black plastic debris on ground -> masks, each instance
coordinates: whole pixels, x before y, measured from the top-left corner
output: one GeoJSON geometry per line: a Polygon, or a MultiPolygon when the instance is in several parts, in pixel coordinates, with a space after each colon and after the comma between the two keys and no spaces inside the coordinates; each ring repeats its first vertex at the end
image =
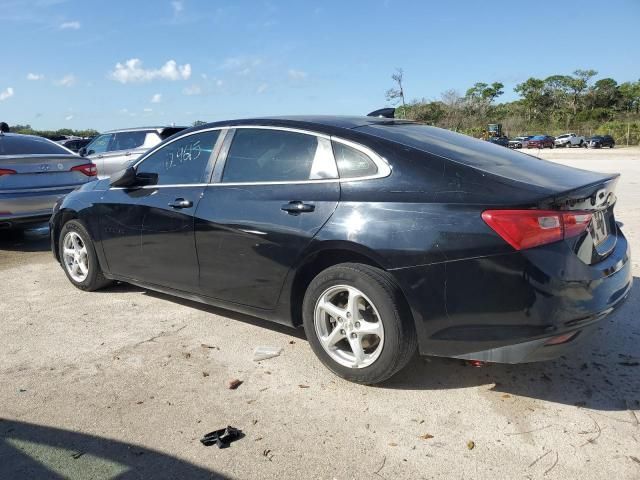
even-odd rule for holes
{"type": "Polygon", "coordinates": [[[226,428],[214,431],[207,434],[199,441],[206,446],[217,445],[220,449],[229,447],[230,443],[243,437],[242,431],[231,426],[227,426],[226,428]]]}

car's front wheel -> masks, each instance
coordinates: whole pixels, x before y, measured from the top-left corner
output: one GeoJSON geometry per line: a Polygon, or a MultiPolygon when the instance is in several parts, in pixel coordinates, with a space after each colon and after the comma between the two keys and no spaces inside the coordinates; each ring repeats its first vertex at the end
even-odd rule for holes
{"type": "Polygon", "coordinates": [[[403,296],[390,274],[380,269],[358,263],[346,263],[331,267],[319,273],[307,289],[303,304],[303,321],[307,338],[314,352],[331,371],[348,380],[365,384],[376,384],[388,379],[405,366],[416,352],[417,342],[411,315],[403,296]]]}
{"type": "Polygon", "coordinates": [[[105,278],[102,273],[91,237],[82,223],[76,220],[71,220],[64,224],[61,230],[59,238],[59,257],[65,273],[70,281],[78,288],[87,291],[92,291],[104,287],[112,282],[105,278]]]}

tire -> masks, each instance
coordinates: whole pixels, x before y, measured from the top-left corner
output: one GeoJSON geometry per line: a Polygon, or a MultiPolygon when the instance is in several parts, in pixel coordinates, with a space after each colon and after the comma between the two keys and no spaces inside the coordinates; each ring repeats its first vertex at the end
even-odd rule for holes
{"type": "Polygon", "coordinates": [[[340,377],[361,384],[376,384],[385,381],[406,366],[417,350],[417,339],[410,311],[400,290],[389,273],[377,268],[357,263],[344,263],[326,269],[318,274],[307,287],[303,303],[303,322],[307,338],[314,353],[327,368],[340,377]],[[329,315],[321,305],[325,305],[335,290],[337,299],[342,295],[343,303],[336,315],[329,315]],[[357,342],[365,359],[355,366],[348,356],[356,358],[353,342],[357,342]],[[362,295],[352,297],[358,300],[355,315],[349,312],[347,298],[351,298],[353,291],[362,295]],[[329,337],[339,330],[341,334],[333,347],[325,346],[329,337]],[[362,333],[365,328],[369,328],[373,325],[382,332],[374,334],[362,333]],[[322,333],[327,325],[333,326],[330,332],[323,337],[322,333]],[[340,311],[348,312],[340,317],[340,311]],[[359,331],[361,321],[363,326],[359,331]]]}
{"type": "Polygon", "coordinates": [[[88,232],[82,223],[77,220],[71,220],[63,225],[60,232],[58,245],[60,262],[65,273],[73,285],[82,290],[87,291],[93,291],[104,287],[112,283],[112,282],[104,277],[101,269],[98,260],[93,242],[88,232]],[[79,269],[75,269],[68,263],[71,259],[70,255],[65,256],[65,248],[69,246],[67,239],[73,244],[84,248],[84,254],[80,253],[73,262],[78,264],[83,263],[86,268],[86,273],[79,269]],[[74,239],[80,240],[74,244],[74,239]]]}

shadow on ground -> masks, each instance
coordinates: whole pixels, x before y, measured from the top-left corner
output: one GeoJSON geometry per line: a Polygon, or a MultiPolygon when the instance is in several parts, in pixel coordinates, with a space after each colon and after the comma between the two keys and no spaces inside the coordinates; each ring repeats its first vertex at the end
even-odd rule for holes
{"type": "MultiPolygon", "coordinates": [[[[100,478],[123,479],[137,478],[172,479],[178,478],[201,479],[223,479],[227,477],[160,452],[135,445],[90,435],[18,421],[0,419],[0,478],[6,479],[29,478],[45,478],[49,479],[68,478],[100,478]]],[[[208,448],[203,446],[198,443],[199,448],[208,448]]]]}
{"type": "Polygon", "coordinates": [[[45,251],[50,250],[50,243],[49,230],[47,224],[43,224],[24,230],[16,230],[0,229],[0,250],[10,251],[33,252],[45,251]]]}
{"type": "Polygon", "coordinates": [[[623,306],[600,323],[595,333],[589,337],[574,351],[553,361],[524,364],[492,364],[479,368],[474,368],[465,362],[437,357],[414,358],[410,365],[386,383],[382,388],[418,390],[441,390],[495,384],[492,390],[516,395],[569,405],[584,406],[595,410],[612,411],[637,410],[640,406],[640,354],[638,347],[640,340],[640,278],[636,278],[629,298],[623,306]]]}
{"type": "MultiPolygon", "coordinates": [[[[618,310],[601,322],[594,334],[586,339],[576,350],[554,361],[512,365],[504,364],[493,364],[480,368],[474,368],[464,361],[434,357],[416,357],[406,368],[378,388],[413,390],[444,390],[496,384],[492,389],[500,392],[569,405],[581,406],[604,411],[620,411],[639,408],[640,404],[640,357],[637,346],[640,341],[640,324],[637,320],[640,310],[640,278],[634,278],[634,286],[627,302],[618,310]]],[[[196,309],[303,339],[305,335],[302,328],[295,329],[258,318],[146,290],[145,294],[196,309]]]]}

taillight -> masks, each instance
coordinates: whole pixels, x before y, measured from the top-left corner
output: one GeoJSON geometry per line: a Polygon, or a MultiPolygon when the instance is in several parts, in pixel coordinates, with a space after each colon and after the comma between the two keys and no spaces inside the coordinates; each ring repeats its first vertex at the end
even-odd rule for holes
{"type": "Polygon", "coordinates": [[[87,164],[80,165],[72,167],[70,171],[79,171],[87,176],[96,176],[97,174],[97,168],[95,164],[91,163],[87,163],[87,164]]]}
{"type": "Polygon", "coordinates": [[[4,169],[0,168],[0,176],[14,174],[18,173],[14,170],[8,169],[4,169]]]}
{"type": "Polygon", "coordinates": [[[521,250],[538,246],[577,236],[586,230],[591,220],[591,214],[587,212],[567,212],[536,210],[487,210],[482,213],[482,218],[487,224],[516,250],[521,250]]]}

